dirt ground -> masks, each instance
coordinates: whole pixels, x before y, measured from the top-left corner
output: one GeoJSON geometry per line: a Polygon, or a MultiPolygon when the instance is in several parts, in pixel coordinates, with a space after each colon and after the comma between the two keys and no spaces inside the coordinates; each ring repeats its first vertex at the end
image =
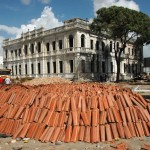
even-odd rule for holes
{"type": "MultiPolygon", "coordinates": [[[[110,146],[113,145],[115,145],[119,143],[124,142],[126,146],[129,150],[140,150],[143,144],[147,144],[150,145],[150,137],[139,137],[128,139],[119,139],[118,141],[103,143],[102,142],[98,143],[93,143],[95,144],[81,142],[73,143],[65,143],[61,142],[51,143],[43,143],[39,141],[31,139],[29,139],[25,141],[22,139],[12,139],[12,137],[5,137],[7,138],[0,137],[0,150],[112,150],[114,149],[110,146]]],[[[120,84],[118,85],[127,88],[134,89],[139,85],[120,84]]],[[[148,100],[150,100],[150,92],[142,92],[141,95],[148,100]]],[[[138,89],[143,89],[150,90],[150,85],[140,85],[140,88],[138,89]]]]}
{"type": "Polygon", "coordinates": [[[116,145],[122,142],[124,142],[126,146],[129,150],[140,150],[143,144],[150,144],[150,137],[139,137],[133,138],[126,140],[128,139],[120,139],[117,141],[113,142],[101,143],[103,142],[97,143],[93,143],[95,144],[81,142],[73,143],[65,143],[61,142],[51,143],[42,143],[36,140],[30,139],[27,141],[26,142],[28,143],[24,143],[24,142],[21,138],[19,141],[15,140],[10,137],[6,137],[8,138],[0,138],[0,150],[110,150],[110,149],[112,145],[116,145]]]}

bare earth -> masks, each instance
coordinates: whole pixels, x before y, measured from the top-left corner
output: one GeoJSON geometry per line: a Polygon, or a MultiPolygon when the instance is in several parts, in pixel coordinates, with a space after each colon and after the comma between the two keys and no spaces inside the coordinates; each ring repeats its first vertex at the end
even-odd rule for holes
{"type": "Polygon", "coordinates": [[[81,142],[73,143],[66,143],[58,142],[54,144],[55,143],[42,143],[38,141],[31,139],[29,139],[27,143],[23,143],[25,142],[23,140],[17,141],[11,138],[12,137],[9,137],[5,138],[0,138],[0,150],[36,150],[110,150],[111,147],[112,149],[111,145],[115,145],[119,143],[124,142],[126,146],[129,150],[140,150],[143,144],[143,143],[148,144],[150,144],[150,137],[138,137],[130,139],[120,139],[117,141],[113,142],[101,143],[103,142],[97,143],[93,143],[95,144],[81,142]]]}

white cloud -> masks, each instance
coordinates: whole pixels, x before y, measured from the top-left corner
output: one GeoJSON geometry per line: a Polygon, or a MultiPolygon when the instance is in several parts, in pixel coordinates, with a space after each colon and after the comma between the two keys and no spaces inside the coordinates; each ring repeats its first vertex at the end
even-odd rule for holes
{"type": "Polygon", "coordinates": [[[21,26],[18,32],[17,33],[17,37],[19,37],[20,36],[22,32],[27,32],[28,30],[30,31],[34,29],[34,28],[38,28],[37,29],[41,27],[45,27],[43,28],[48,29],[56,27],[63,25],[64,24],[57,19],[52,11],[52,8],[47,6],[46,6],[42,12],[40,17],[36,19],[32,19],[29,24],[25,25],[24,24],[22,25],[21,26]]]}
{"type": "Polygon", "coordinates": [[[0,56],[4,55],[3,54],[3,50],[1,46],[3,42],[4,38],[5,37],[0,36],[0,56]]]}
{"type": "Polygon", "coordinates": [[[41,3],[46,4],[50,3],[52,1],[50,0],[39,0],[41,3]]]}
{"type": "MultiPolygon", "coordinates": [[[[37,29],[41,27],[45,27],[43,28],[48,29],[56,27],[63,25],[63,23],[58,20],[55,16],[53,12],[51,7],[45,7],[41,14],[41,16],[39,18],[33,19],[29,22],[30,23],[26,25],[24,24],[19,27],[21,28],[13,27],[9,27],[5,25],[0,25],[0,31],[6,32],[8,34],[12,35],[12,37],[16,36],[18,39],[23,31],[24,33],[28,31],[28,30],[30,31],[34,29],[36,27],[37,29]]],[[[0,55],[2,55],[2,47],[1,49],[2,42],[4,38],[5,37],[0,37],[0,55]]]]}
{"type": "Polygon", "coordinates": [[[22,3],[26,5],[29,5],[31,2],[31,0],[21,0],[22,3]]]}
{"type": "Polygon", "coordinates": [[[139,7],[137,3],[136,3],[132,0],[93,0],[94,4],[94,13],[96,16],[96,11],[99,9],[103,7],[110,7],[115,5],[116,6],[121,6],[135,10],[139,11],[139,7]]]}
{"type": "Polygon", "coordinates": [[[148,46],[144,46],[143,49],[144,57],[150,57],[150,45],[146,45],[148,46]]]}
{"type": "Polygon", "coordinates": [[[16,34],[19,30],[19,29],[15,27],[11,27],[4,25],[0,25],[0,31],[2,31],[7,32],[7,33],[12,35],[16,35],[16,34]]]}

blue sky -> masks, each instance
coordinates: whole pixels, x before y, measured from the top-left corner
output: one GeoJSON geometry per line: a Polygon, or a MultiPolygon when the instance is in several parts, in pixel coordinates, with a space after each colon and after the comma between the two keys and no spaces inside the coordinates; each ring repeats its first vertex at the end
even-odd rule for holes
{"type": "MultiPolygon", "coordinates": [[[[34,27],[38,28],[42,26],[46,28],[47,29],[63,25],[63,21],[69,19],[77,17],[84,19],[88,18],[90,20],[95,17],[95,13],[97,9],[104,7],[108,7],[114,5],[127,7],[131,9],[133,9],[144,12],[145,13],[150,16],[150,1],[148,0],[1,0],[0,11],[0,55],[2,55],[2,50],[1,46],[2,44],[2,40],[6,38],[12,38],[19,37],[20,33],[25,32],[29,29],[33,31],[34,27]]],[[[145,49],[145,55],[150,57],[150,46],[143,49],[145,49]]]]}

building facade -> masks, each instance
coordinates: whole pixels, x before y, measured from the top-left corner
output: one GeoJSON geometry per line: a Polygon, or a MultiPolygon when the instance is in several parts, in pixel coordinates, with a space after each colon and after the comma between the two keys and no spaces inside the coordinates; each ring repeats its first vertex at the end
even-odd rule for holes
{"type": "MultiPolygon", "coordinates": [[[[33,30],[22,34],[20,38],[12,40],[8,39],[4,40],[3,44],[3,48],[4,68],[12,69],[12,77],[27,77],[25,76],[34,77],[40,77],[57,76],[72,79],[86,78],[91,79],[100,80],[107,76],[107,80],[113,81],[115,80],[117,68],[114,55],[114,49],[117,45],[118,49],[120,45],[119,41],[115,41],[98,36],[92,33],[89,28],[88,21],[77,18],[65,21],[63,26],[47,30],[45,30],[42,28],[33,30]]],[[[142,70],[142,63],[143,53],[142,49],[136,51],[131,42],[127,46],[121,57],[121,79],[127,79],[134,75],[139,74],[142,70]]]]}

